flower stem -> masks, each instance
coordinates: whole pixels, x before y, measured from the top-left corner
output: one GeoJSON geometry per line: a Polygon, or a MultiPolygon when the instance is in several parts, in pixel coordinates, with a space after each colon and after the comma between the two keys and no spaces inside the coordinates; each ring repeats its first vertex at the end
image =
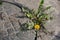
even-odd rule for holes
{"type": "Polygon", "coordinates": [[[37,31],[34,32],[36,32],[35,39],[36,40],[37,40],[37,31]]]}

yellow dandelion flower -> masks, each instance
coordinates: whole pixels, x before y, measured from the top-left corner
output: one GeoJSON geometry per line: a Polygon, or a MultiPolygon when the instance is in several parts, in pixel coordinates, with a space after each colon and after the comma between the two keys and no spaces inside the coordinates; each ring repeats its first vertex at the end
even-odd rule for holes
{"type": "Polygon", "coordinates": [[[40,29],[40,25],[36,24],[34,27],[35,30],[39,30],[40,29]]]}

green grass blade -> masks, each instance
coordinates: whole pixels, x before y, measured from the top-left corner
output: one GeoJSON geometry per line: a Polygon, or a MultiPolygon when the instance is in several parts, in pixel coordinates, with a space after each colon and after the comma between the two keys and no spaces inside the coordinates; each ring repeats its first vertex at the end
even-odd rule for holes
{"type": "Polygon", "coordinates": [[[2,0],[0,0],[0,5],[2,5],[2,0]]]}
{"type": "Polygon", "coordinates": [[[44,0],[41,0],[40,5],[43,5],[44,4],[44,0]]]}
{"type": "Polygon", "coordinates": [[[51,8],[51,6],[48,6],[48,8],[47,6],[45,10],[47,10],[51,8]]]}
{"type": "Polygon", "coordinates": [[[37,14],[40,13],[41,9],[42,10],[44,2],[44,0],[41,0],[41,1],[38,8],[37,14]]]}

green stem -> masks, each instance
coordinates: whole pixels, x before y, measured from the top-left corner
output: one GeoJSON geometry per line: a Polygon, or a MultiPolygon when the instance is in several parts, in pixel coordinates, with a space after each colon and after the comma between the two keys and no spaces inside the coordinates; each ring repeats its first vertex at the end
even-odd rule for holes
{"type": "Polygon", "coordinates": [[[34,32],[36,32],[35,39],[36,40],[37,40],[37,31],[34,32]]]}

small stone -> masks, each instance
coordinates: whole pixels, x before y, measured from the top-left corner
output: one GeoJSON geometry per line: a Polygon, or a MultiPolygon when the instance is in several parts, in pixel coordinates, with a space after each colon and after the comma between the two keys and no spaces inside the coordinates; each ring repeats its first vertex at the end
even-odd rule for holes
{"type": "Polygon", "coordinates": [[[10,29],[7,29],[8,34],[10,34],[14,32],[13,28],[8,28],[10,29]]]}
{"type": "Polygon", "coordinates": [[[4,22],[0,20],[0,30],[4,29],[3,28],[3,26],[4,22]]]}
{"type": "Polygon", "coordinates": [[[0,33],[0,37],[3,37],[7,35],[7,31],[3,30],[1,30],[0,33]]]}
{"type": "Polygon", "coordinates": [[[14,40],[22,40],[17,37],[15,37],[14,40]]]}
{"type": "Polygon", "coordinates": [[[14,33],[10,35],[9,35],[11,40],[17,40],[18,39],[15,33],[14,33]]]}
{"type": "Polygon", "coordinates": [[[2,32],[0,30],[0,38],[4,37],[3,36],[2,32]]]}
{"type": "Polygon", "coordinates": [[[9,36],[6,36],[1,39],[3,40],[9,40],[9,36]]]}
{"type": "Polygon", "coordinates": [[[20,35],[20,33],[16,33],[16,36],[19,37],[20,35]]]}
{"type": "Polygon", "coordinates": [[[21,28],[15,27],[14,26],[15,31],[19,31],[20,29],[21,28]]]}
{"type": "Polygon", "coordinates": [[[5,28],[11,27],[11,24],[9,22],[5,22],[4,25],[5,28]]]}
{"type": "Polygon", "coordinates": [[[3,15],[2,17],[3,12],[0,12],[0,19],[3,20],[3,15]]]}
{"type": "Polygon", "coordinates": [[[2,6],[0,4],[0,11],[2,11],[2,6]]]}

